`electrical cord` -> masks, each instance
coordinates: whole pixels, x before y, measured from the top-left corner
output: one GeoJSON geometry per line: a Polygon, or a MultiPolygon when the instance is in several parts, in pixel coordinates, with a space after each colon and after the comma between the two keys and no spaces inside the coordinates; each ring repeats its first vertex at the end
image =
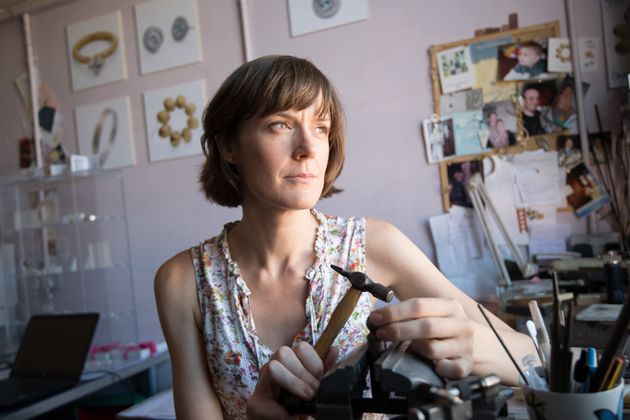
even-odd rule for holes
{"type": "Polygon", "coordinates": [[[132,389],[130,385],[127,380],[114,371],[106,370],[90,370],[84,373],[101,373],[110,375],[122,383],[126,390],[128,394],[129,400],[129,405],[134,405],[134,394],[132,389]]]}

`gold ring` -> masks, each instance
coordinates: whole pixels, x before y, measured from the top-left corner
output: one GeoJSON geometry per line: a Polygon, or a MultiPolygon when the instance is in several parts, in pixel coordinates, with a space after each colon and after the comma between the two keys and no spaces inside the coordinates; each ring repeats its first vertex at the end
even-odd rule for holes
{"type": "Polygon", "coordinates": [[[104,64],[104,60],[112,55],[117,48],[118,43],[118,39],[115,34],[105,31],[99,31],[87,35],[77,41],[73,47],[72,52],[73,58],[79,63],[88,65],[95,75],[99,74],[104,64]],[[110,46],[106,49],[90,57],[80,54],[80,50],[88,44],[95,41],[106,41],[110,43],[110,46]]]}

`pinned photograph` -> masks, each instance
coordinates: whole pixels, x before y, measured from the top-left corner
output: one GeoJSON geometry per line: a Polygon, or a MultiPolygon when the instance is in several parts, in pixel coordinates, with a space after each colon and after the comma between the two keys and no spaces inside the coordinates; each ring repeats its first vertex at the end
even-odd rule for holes
{"type": "Polygon", "coordinates": [[[494,102],[506,100],[510,100],[514,94],[514,87],[510,84],[505,84],[497,83],[498,77],[498,47],[513,42],[513,38],[510,36],[485,41],[472,43],[469,48],[473,65],[474,83],[474,88],[481,88],[483,92],[483,98],[485,102],[494,102]]]}
{"type": "Polygon", "coordinates": [[[123,36],[120,10],[66,26],[69,63],[73,91],[76,91],[127,79],[123,36]]]}
{"type": "Polygon", "coordinates": [[[488,139],[488,131],[482,117],[482,110],[477,110],[444,115],[443,118],[451,118],[453,123],[455,142],[455,154],[460,155],[475,154],[483,152],[486,143],[488,139]]]}
{"type": "Polygon", "coordinates": [[[579,135],[561,135],[557,137],[558,160],[558,166],[569,168],[582,161],[581,144],[579,135]]]}
{"type": "Polygon", "coordinates": [[[480,159],[454,163],[449,163],[447,168],[448,186],[448,190],[450,205],[451,206],[455,205],[472,208],[473,206],[468,194],[467,183],[474,173],[483,173],[483,161],[480,159]]]}
{"type": "Polygon", "coordinates": [[[553,124],[550,117],[551,111],[557,92],[557,85],[553,80],[539,83],[529,83],[522,86],[519,100],[521,101],[521,116],[524,128],[528,136],[532,136],[541,135],[553,132],[556,129],[553,124]]]}
{"type": "Polygon", "coordinates": [[[428,163],[434,163],[439,162],[451,156],[455,156],[455,149],[453,123],[451,119],[440,119],[435,114],[432,118],[423,121],[423,132],[428,163]]]}
{"type": "Polygon", "coordinates": [[[129,96],[113,99],[75,108],[75,119],[80,155],[94,156],[99,168],[111,169],[135,165],[135,150],[131,125],[129,96]]]}
{"type": "Polygon", "coordinates": [[[204,80],[200,80],[146,92],[144,94],[145,117],[150,161],[154,162],[169,159],[195,155],[202,153],[200,141],[202,132],[201,123],[201,118],[203,107],[206,101],[205,92],[206,92],[204,80]]]}
{"type": "Polygon", "coordinates": [[[547,40],[533,40],[503,45],[498,47],[498,79],[506,81],[529,80],[549,79],[556,76],[547,72],[547,40]]]}
{"type": "Polygon", "coordinates": [[[567,202],[574,210],[578,217],[584,217],[600,208],[609,202],[609,198],[604,189],[600,181],[593,175],[585,164],[582,162],[569,169],[567,173],[566,184],[567,202]]]}
{"type": "Polygon", "coordinates": [[[201,49],[198,17],[196,0],[180,0],[176,2],[169,0],[152,0],[134,5],[141,74],[147,74],[180,66],[201,62],[201,49]]]}
{"type": "Polygon", "coordinates": [[[449,93],[473,87],[474,82],[474,78],[472,70],[472,62],[469,49],[466,45],[445,50],[437,53],[437,58],[439,71],[439,75],[443,93],[449,93]]]}
{"type": "Polygon", "coordinates": [[[578,49],[580,66],[581,72],[590,72],[599,70],[599,64],[601,60],[600,39],[599,37],[589,37],[587,38],[578,38],[578,49]]]}
{"type": "Polygon", "coordinates": [[[368,19],[368,9],[366,0],[288,0],[291,35],[292,37],[323,30],[368,19]]]}
{"type": "Polygon", "coordinates": [[[612,139],[611,132],[602,132],[598,133],[588,133],[589,147],[593,155],[592,157],[595,163],[600,164],[607,164],[609,160],[608,154],[611,154],[610,151],[611,150],[607,151],[612,143],[612,139]]]}
{"type": "Polygon", "coordinates": [[[501,101],[488,103],[484,106],[483,111],[484,121],[488,128],[488,139],[484,147],[489,149],[509,147],[516,144],[516,113],[514,101],[501,101]]]}
{"type": "Polygon", "coordinates": [[[548,72],[558,72],[567,73],[572,71],[572,50],[570,42],[568,38],[548,38],[548,72]]]}

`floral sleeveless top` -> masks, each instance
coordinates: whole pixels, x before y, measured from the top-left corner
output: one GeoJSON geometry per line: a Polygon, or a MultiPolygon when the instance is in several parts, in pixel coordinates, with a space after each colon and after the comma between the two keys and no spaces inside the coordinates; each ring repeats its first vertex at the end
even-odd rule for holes
{"type": "MultiPolygon", "coordinates": [[[[253,392],[258,379],[260,369],[270,358],[273,352],[258,339],[249,302],[250,291],[240,274],[238,265],[231,258],[227,240],[227,231],[238,222],[226,224],[220,235],[214,237],[191,249],[202,320],[202,326],[208,367],[213,387],[221,403],[224,419],[245,419],[246,401],[253,392]]],[[[319,222],[315,242],[316,260],[304,275],[309,287],[309,292],[306,302],[306,325],[294,339],[293,346],[302,341],[316,343],[328,323],[332,313],[350,286],[349,282],[331,269],[329,265],[334,264],[350,271],[365,271],[365,219],[335,217],[312,210],[319,222]]],[[[361,297],[354,312],[334,343],[340,350],[339,359],[363,344],[368,333],[365,323],[375,300],[365,292],[361,297]]]]}

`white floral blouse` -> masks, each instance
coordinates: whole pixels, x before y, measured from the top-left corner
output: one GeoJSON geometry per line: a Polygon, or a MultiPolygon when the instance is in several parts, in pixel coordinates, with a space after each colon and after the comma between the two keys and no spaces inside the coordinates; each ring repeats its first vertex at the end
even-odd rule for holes
{"type": "MultiPolygon", "coordinates": [[[[240,274],[238,264],[232,260],[227,239],[227,231],[238,222],[226,224],[220,235],[214,237],[191,249],[203,325],[203,333],[208,367],[213,387],[221,403],[224,419],[244,419],[247,400],[254,390],[257,382],[260,368],[268,361],[273,352],[258,339],[249,301],[250,291],[240,274]]],[[[334,264],[351,271],[365,271],[365,219],[336,217],[311,210],[319,222],[315,241],[316,260],[304,275],[309,287],[309,292],[306,302],[306,325],[293,340],[293,346],[302,341],[316,343],[326,326],[333,311],[350,286],[349,282],[331,269],[329,265],[334,264]]],[[[340,359],[363,343],[368,333],[365,323],[375,300],[365,292],[360,299],[354,312],[334,343],[340,350],[340,359]]]]}

